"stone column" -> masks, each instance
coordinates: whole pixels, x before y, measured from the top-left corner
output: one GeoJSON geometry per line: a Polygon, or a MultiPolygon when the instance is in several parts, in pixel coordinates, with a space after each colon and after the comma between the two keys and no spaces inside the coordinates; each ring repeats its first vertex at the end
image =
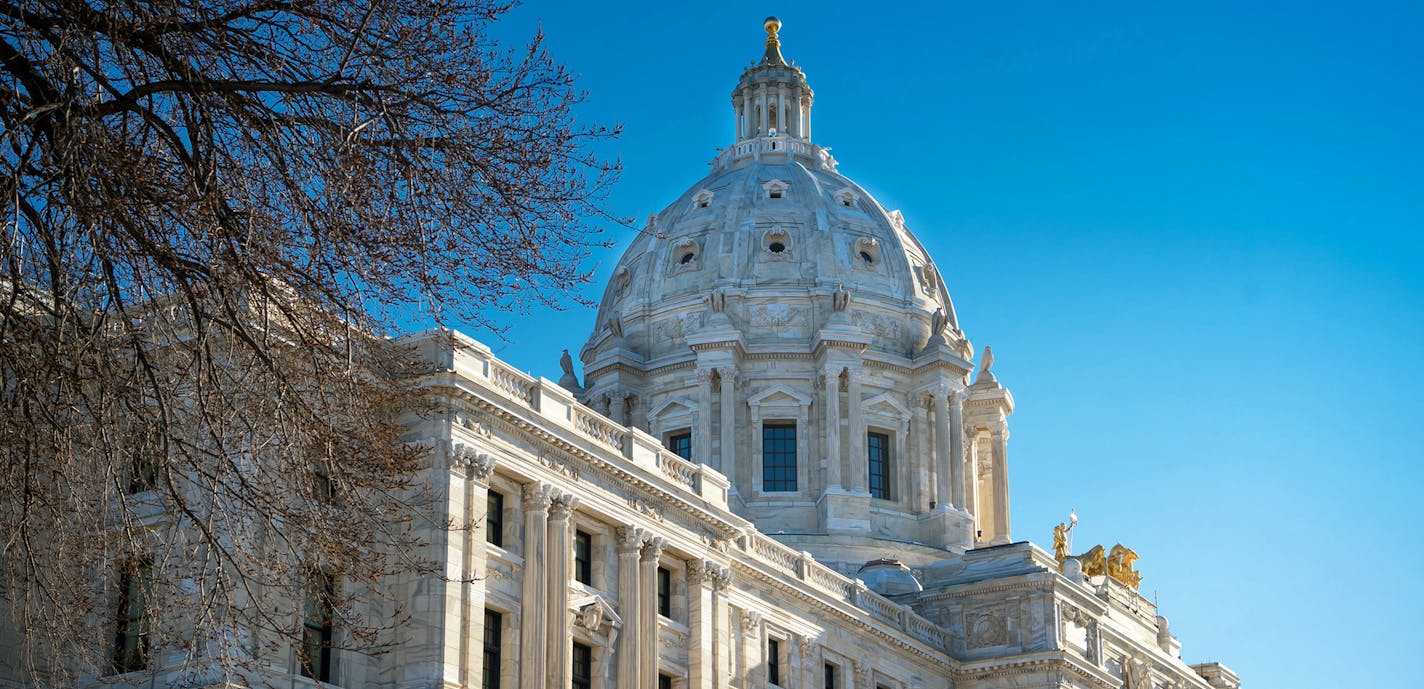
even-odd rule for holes
{"type": "Polygon", "coordinates": [[[544,686],[546,671],[546,640],[548,636],[546,558],[546,540],[548,509],[552,503],[553,488],[547,484],[531,483],[523,487],[522,504],[524,511],[524,565],[521,591],[520,666],[520,689],[539,689],[544,686]]]}
{"type": "Polygon", "coordinates": [[[1007,457],[1006,445],[1008,434],[1006,429],[994,429],[991,436],[992,446],[992,475],[994,499],[994,533],[991,544],[996,545],[1010,543],[1009,512],[1009,499],[1006,461],[1007,457]]]}
{"type": "Polygon", "coordinates": [[[980,508],[979,491],[978,485],[979,481],[978,455],[975,445],[973,432],[969,429],[964,429],[960,434],[962,443],[968,438],[968,444],[964,453],[966,486],[965,503],[966,511],[973,515],[976,524],[981,521],[982,517],[979,513],[980,508]]]}
{"type": "Polygon", "coordinates": [[[763,647],[761,640],[762,617],[758,612],[748,610],[741,613],[743,652],[745,677],[743,686],[757,688],[767,686],[763,647]]]}
{"type": "Polygon", "coordinates": [[[697,426],[692,438],[693,457],[695,462],[706,465],[711,467],[712,407],[712,389],[713,369],[699,368],[696,372],[698,402],[697,414],[697,426]]]}
{"type": "Polygon", "coordinates": [[[936,509],[949,509],[953,507],[952,471],[950,465],[950,422],[947,397],[947,391],[937,387],[932,393],[935,418],[935,455],[936,489],[936,509]]]}
{"type": "Polygon", "coordinates": [[[912,477],[912,498],[913,512],[918,513],[926,508],[932,499],[933,462],[928,440],[931,432],[927,418],[927,400],[917,395],[911,395],[911,410],[912,414],[909,436],[912,461],[910,463],[915,472],[912,477]]]}
{"type": "Polygon", "coordinates": [[[629,395],[626,391],[616,390],[609,393],[610,400],[608,417],[614,422],[620,425],[628,425],[627,406],[627,402],[629,395]]]}
{"type": "Polygon", "coordinates": [[[949,415],[948,427],[949,445],[949,460],[951,487],[951,496],[954,507],[962,509],[965,507],[965,489],[966,485],[964,467],[962,407],[964,399],[963,394],[951,392],[947,400],[949,415]]]}
{"type": "Polygon", "coordinates": [[[751,117],[751,100],[748,93],[744,92],[742,100],[742,116],[739,124],[738,139],[744,139],[749,137],[751,117]]]}
{"type": "Polygon", "coordinates": [[[862,410],[862,396],[861,392],[863,372],[855,369],[848,373],[847,400],[850,438],[848,443],[851,456],[849,464],[851,471],[851,492],[859,494],[868,494],[868,461],[865,450],[866,432],[862,410]]]}
{"type": "Polygon", "coordinates": [[[840,411],[839,407],[840,387],[840,368],[822,371],[822,376],[825,384],[826,434],[825,452],[826,456],[826,482],[828,491],[838,491],[842,489],[841,476],[841,467],[842,461],[840,435],[840,411]]]}
{"type": "Polygon", "coordinates": [[[795,107],[796,117],[794,133],[796,137],[804,138],[804,122],[803,95],[802,91],[798,89],[796,93],[795,102],[795,107]]]}
{"type": "Polygon", "coordinates": [[[618,556],[618,593],[620,610],[623,622],[622,631],[618,638],[616,656],[618,689],[639,689],[638,677],[639,669],[638,657],[642,627],[638,575],[638,567],[640,552],[645,536],[643,530],[630,526],[621,526],[615,532],[618,556]]]}
{"type": "Polygon", "coordinates": [[[657,689],[657,682],[659,662],[659,613],[657,607],[657,570],[661,554],[666,545],[665,538],[650,536],[644,542],[641,552],[640,577],[640,617],[636,623],[640,625],[641,645],[639,655],[640,668],[639,673],[639,689],[657,689]]]}
{"type": "Polygon", "coordinates": [[[569,531],[569,521],[572,513],[579,503],[579,498],[571,494],[562,494],[551,500],[548,522],[548,557],[546,562],[548,588],[547,686],[554,687],[568,686],[571,678],[571,660],[568,582],[572,547],[569,531]]]}
{"type": "MultiPolygon", "coordinates": [[[[445,648],[459,650],[460,682],[467,685],[475,682],[472,678],[482,667],[482,646],[474,640],[484,639],[485,586],[463,583],[486,575],[487,549],[482,525],[487,513],[489,479],[495,466],[495,457],[466,449],[456,452],[452,460],[452,471],[455,475],[450,492],[450,515],[464,523],[458,558],[452,547],[448,560],[451,564],[460,563],[460,570],[446,572],[451,579],[450,587],[458,587],[460,596],[446,596],[446,621],[464,619],[464,625],[449,623],[442,625],[445,648]],[[458,614],[449,608],[458,602],[458,614]],[[463,481],[464,491],[458,490],[463,481]]],[[[452,535],[460,532],[450,531],[452,535]]]]}
{"type": "Polygon", "coordinates": [[[725,616],[721,609],[720,602],[730,578],[730,570],[710,560],[693,562],[688,570],[689,606],[688,686],[697,689],[721,689],[725,686],[726,674],[724,660],[728,652],[721,634],[725,630],[725,616]]]}
{"type": "Polygon", "coordinates": [[[720,382],[720,471],[729,481],[731,491],[735,492],[736,455],[736,418],[737,404],[735,400],[736,369],[731,367],[723,367],[718,370],[720,382]]]}

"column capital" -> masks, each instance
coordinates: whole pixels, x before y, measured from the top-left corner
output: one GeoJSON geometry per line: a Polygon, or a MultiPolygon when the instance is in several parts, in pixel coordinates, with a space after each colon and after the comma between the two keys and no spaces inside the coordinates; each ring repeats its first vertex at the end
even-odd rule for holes
{"type": "Polygon", "coordinates": [[[458,446],[449,459],[452,471],[466,479],[486,483],[495,467],[497,462],[494,456],[486,453],[479,453],[468,447],[458,446]]]}
{"type": "Polygon", "coordinates": [[[713,379],[713,376],[716,370],[716,367],[699,367],[695,369],[695,374],[698,384],[710,385],[713,379]]]}
{"type": "Polygon", "coordinates": [[[617,550],[620,554],[639,553],[647,533],[643,529],[632,526],[620,526],[615,529],[615,541],[617,550]]]}
{"type": "Polygon", "coordinates": [[[701,560],[693,563],[688,569],[689,584],[693,586],[705,585],[717,592],[725,589],[730,583],[732,575],[730,568],[723,566],[716,562],[709,560],[701,560]]]}
{"type": "Polygon", "coordinates": [[[549,508],[556,493],[556,489],[551,485],[539,482],[533,482],[522,485],[522,502],[525,511],[545,511],[549,508]]]}
{"type": "Polygon", "coordinates": [[[565,493],[551,498],[549,510],[550,520],[554,522],[567,522],[575,508],[579,505],[580,499],[575,495],[565,493]]]}
{"type": "Polygon", "coordinates": [[[654,562],[659,558],[666,547],[667,543],[665,538],[648,534],[643,542],[641,552],[641,556],[644,562],[652,561],[654,562]]]}

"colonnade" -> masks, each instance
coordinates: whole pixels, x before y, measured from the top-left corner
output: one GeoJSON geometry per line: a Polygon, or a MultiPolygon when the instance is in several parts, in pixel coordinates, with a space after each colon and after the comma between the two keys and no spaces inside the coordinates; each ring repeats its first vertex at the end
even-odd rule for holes
{"type": "Polygon", "coordinates": [[[811,97],[805,88],[792,84],[763,82],[739,91],[739,109],[737,113],[738,140],[743,140],[768,135],[773,127],[777,133],[805,139],[809,139],[811,135],[811,97]]]}

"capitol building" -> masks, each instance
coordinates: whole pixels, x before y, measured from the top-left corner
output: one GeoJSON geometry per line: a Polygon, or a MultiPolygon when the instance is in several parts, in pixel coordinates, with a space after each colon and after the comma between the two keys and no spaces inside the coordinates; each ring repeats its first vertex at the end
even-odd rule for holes
{"type": "Polygon", "coordinates": [[[590,337],[567,358],[559,381],[523,375],[472,338],[437,330],[404,338],[436,366],[428,385],[443,402],[411,436],[437,449],[445,521],[480,524],[476,529],[432,530],[427,539],[445,563],[445,574],[406,586],[411,617],[386,655],[333,651],[316,663],[299,662],[297,648],[270,665],[272,686],[356,689],[1008,689],[1237,689],[1241,680],[1221,663],[1187,660],[1162,611],[1140,593],[1131,550],[1119,546],[1070,552],[1061,537],[1041,547],[1015,535],[1010,520],[1013,394],[995,375],[990,348],[972,345],[938,266],[896,210],[887,209],[842,171],[813,135],[815,96],[802,69],[783,58],[776,19],[768,18],[761,58],[743,70],[730,97],[735,136],[712,162],[710,172],[650,218],[612,271],[590,337]]]}

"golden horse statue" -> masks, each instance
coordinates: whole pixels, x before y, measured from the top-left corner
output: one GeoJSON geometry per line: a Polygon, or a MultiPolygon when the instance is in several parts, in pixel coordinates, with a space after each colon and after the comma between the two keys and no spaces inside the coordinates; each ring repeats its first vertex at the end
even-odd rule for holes
{"type": "Polygon", "coordinates": [[[1106,561],[1106,573],[1123,584],[1134,589],[1139,587],[1142,577],[1141,573],[1133,570],[1133,565],[1139,558],[1135,551],[1118,543],[1111,550],[1106,561]]]}
{"type": "MultiPolygon", "coordinates": [[[[1079,561],[1082,567],[1083,576],[1100,576],[1107,573],[1106,565],[1105,550],[1102,545],[1097,545],[1082,554],[1070,557],[1079,561]]],[[[1065,562],[1069,557],[1064,557],[1065,562]]],[[[1060,571],[1062,563],[1060,560],[1060,571]]]]}

